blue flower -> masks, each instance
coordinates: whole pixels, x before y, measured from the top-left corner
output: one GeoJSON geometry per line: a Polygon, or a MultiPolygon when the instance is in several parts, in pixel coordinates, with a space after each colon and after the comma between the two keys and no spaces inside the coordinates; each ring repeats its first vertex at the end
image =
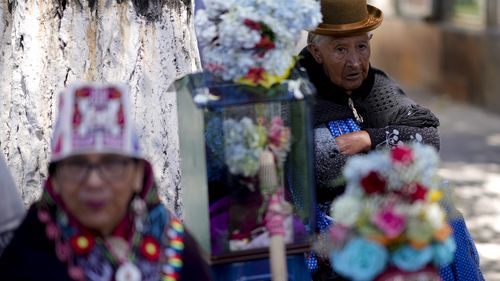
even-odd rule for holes
{"type": "Polygon", "coordinates": [[[433,244],[434,256],[433,260],[433,264],[438,267],[441,267],[446,266],[452,262],[454,258],[454,254],[456,250],[456,244],[453,238],[454,237],[449,237],[447,240],[442,243],[437,243],[433,244]]]}
{"type": "Polygon", "coordinates": [[[433,254],[433,249],[429,246],[422,249],[416,249],[406,244],[394,252],[391,258],[391,262],[400,269],[404,271],[413,272],[418,270],[422,268],[432,260],[433,254]]]}
{"type": "Polygon", "coordinates": [[[389,255],[385,247],[377,243],[361,238],[356,238],[349,241],[347,245],[340,251],[333,251],[331,257],[333,269],[340,274],[355,281],[360,281],[371,280],[384,270],[389,259],[389,255]]]}

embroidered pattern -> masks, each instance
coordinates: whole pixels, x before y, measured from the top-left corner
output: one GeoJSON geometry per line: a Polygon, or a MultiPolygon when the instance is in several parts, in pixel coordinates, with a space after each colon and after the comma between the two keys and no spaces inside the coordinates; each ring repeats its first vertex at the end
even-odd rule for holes
{"type": "MultiPolygon", "coordinates": [[[[395,129],[391,132],[387,131],[384,133],[386,134],[386,138],[383,142],[379,143],[376,147],[379,148],[385,146],[389,147],[393,147],[404,144],[403,143],[400,133],[397,129],[395,129]]],[[[410,138],[409,136],[410,141],[408,142],[416,142],[421,143],[423,140],[423,136],[418,133],[413,134],[415,135],[410,135],[410,138]]]]}
{"type": "Polygon", "coordinates": [[[169,239],[169,243],[168,247],[164,251],[164,255],[167,257],[168,263],[162,267],[162,281],[174,281],[180,279],[180,271],[183,265],[182,258],[182,254],[184,247],[184,229],[181,223],[176,219],[172,218],[170,222],[170,227],[167,233],[169,239]]]}
{"type": "MultiPolygon", "coordinates": [[[[55,242],[55,253],[60,261],[67,264],[68,273],[73,280],[113,280],[114,272],[121,262],[111,253],[103,239],[77,233],[76,229],[68,225],[65,214],[57,214],[54,221],[48,210],[38,209],[38,218],[45,226],[46,237],[55,242]]],[[[153,217],[148,217],[150,225],[164,224],[164,230],[160,235],[162,243],[159,243],[155,235],[144,235],[140,233],[136,233],[130,242],[124,242],[130,244],[130,253],[126,254],[126,262],[135,264],[141,272],[142,280],[158,280],[160,276],[162,281],[177,281],[180,277],[180,272],[183,266],[182,255],[184,248],[184,228],[179,220],[170,217],[161,205],[152,210],[153,217]],[[158,260],[166,261],[162,264],[156,264],[158,260]],[[170,223],[165,225],[166,219],[170,223]],[[159,258],[163,254],[164,258],[159,258]]]]}

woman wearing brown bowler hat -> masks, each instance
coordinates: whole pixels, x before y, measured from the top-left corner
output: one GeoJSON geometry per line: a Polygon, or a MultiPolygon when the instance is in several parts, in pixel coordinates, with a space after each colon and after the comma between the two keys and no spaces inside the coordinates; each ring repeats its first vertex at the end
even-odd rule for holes
{"type": "MultiPolygon", "coordinates": [[[[431,111],[417,104],[407,96],[398,84],[382,71],[370,66],[370,41],[373,30],[380,26],[383,20],[383,12],[375,7],[367,4],[366,0],[321,0],[321,9],[324,21],[314,30],[309,33],[307,46],[301,53],[300,65],[306,69],[312,83],[317,87],[317,93],[314,111],[317,201],[322,212],[328,213],[330,202],[343,191],[343,187],[336,182],[346,161],[350,156],[381,148],[390,148],[401,143],[418,142],[431,145],[439,150],[440,142],[438,132],[439,121],[431,111]]],[[[482,280],[478,261],[474,262],[477,255],[474,244],[467,231],[465,224],[462,219],[453,224],[455,237],[460,247],[460,241],[464,241],[464,252],[471,253],[465,258],[470,266],[463,273],[464,267],[454,264],[440,271],[444,280],[482,280]],[[463,233],[463,237],[457,237],[458,229],[463,233]]],[[[316,280],[334,280],[334,274],[325,277],[328,266],[320,267],[316,272],[316,280]]],[[[318,230],[324,230],[331,221],[328,217],[319,215],[318,230]]],[[[314,271],[314,262],[309,267],[314,271]]]]}

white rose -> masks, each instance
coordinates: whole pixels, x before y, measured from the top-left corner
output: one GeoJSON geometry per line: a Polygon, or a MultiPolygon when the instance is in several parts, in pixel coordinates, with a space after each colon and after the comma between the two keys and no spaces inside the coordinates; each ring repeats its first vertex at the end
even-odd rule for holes
{"type": "Polygon", "coordinates": [[[355,224],[358,218],[361,211],[362,205],[358,197],[351,196],[347,195],[343,195],[334,201],[331,207],[330,214],[337,222],[345,226],[351,226],[355,224]]]}
{"type": "Polygon", "coordinates": [[[442,228],[444,223],[445,223],[445,213],[441,207],[438,203],[431,203],[425,210],[425,220],[429,222],[433,229],[437,230],[438,229],[442,228]]]}

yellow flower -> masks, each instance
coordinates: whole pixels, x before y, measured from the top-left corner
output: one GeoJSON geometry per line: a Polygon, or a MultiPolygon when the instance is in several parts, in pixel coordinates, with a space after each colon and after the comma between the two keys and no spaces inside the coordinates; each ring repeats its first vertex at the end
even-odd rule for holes
{"type": "Polygon", "coordinates": [[[437,202],[441,200],[443,196],[442,192],[437,190],[430,190],[427,195],[430,202],[437,202]]]}

